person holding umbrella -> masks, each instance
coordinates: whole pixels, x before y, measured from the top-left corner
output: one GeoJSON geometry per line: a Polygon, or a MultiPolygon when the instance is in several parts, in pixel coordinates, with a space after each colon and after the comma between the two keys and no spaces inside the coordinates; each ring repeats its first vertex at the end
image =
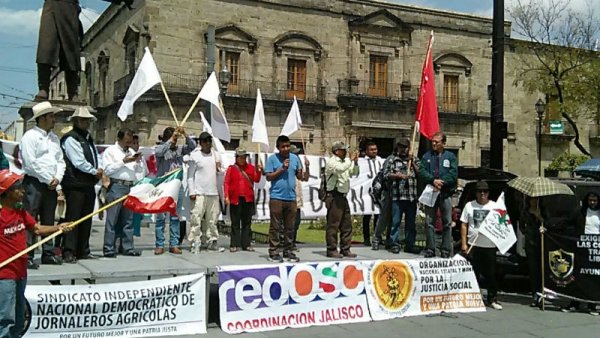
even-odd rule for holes
{"type": "Polygon", "coordinates": [[[525,235],[526,243],[525,248],[529,267],[530,277],[530,284],[533,300],[530,306],[544,308],[544,299],[545,295],[544,290],[544,232],[547,230],[544,226],[544,220],[545,211],[541,202],[542,197],[557,195],[574,195],[569,187],[563,184],[555,182],[543,177],[527,178],[529,177],[519,177],[509,181],[508,186],[525,195],[525,201],[520,218],[520,226],[525,235]]]}

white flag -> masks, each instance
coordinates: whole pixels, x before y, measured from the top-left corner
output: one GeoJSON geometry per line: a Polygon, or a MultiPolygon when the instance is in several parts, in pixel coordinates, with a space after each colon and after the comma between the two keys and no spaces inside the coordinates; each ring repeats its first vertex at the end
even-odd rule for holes
{"type": "Polygon", "coordinates": [[[220,96],[220,92],[219,85],[214,70],[201,90],[198,96],[202,99],[211,103],[211,124],[214,136],[227,142],[231,142],[230,130],[225,116],[223,107],[220,96]]]}
{"type": "Polygon", "coordinates": [[[480,234],[485,236],[494,243],[502,254],[506,253],[516,241],[516,235],[505,205],[504,192],[499,197],[496,203],[496,208],[490,211],[480,226],[478,230],[480,234]]]}
{"type": "Polygon", "coordinates": [[[284,135],[289,136],[300,129],[302,124],[302,121],[299,108],[296,97],[294,95],[294,100],[291,108],[288,115],[281,132],[280,135],[284,135]]]}
{"type": "Polygon", "coordinates": [[[252,142],[260,143],[261,151],[264,152],[269,152],[269,141],[268,137],[265,117],[264,112],[264,108],[261,94],[260,89],[257,89],[257,94],[256,103],[253,121],[252,128],[252,142]]]}
{"type": "Polygon", "coordinates": [[[201,117],[201,121],[203,125],[203,131],[208,133],[213,136],[213,145],[215,149],[218,153],[224,153],[225,149],[223,145],[219,139],[215,137],[214,137],[211,125],[209,124],[204,115],[202,111],[198,111],[201,117]]]}
{"type": "Polygon", "coordinates": [[[122,121],[126,120],[128,115],[133,115],[133,110],[134,102],[147,91],[161,81],[160,75],[148,47],[145,48],[145,53],[139,65],[135,75],[123,101],[118,111],[117,115],[122,121]]]}

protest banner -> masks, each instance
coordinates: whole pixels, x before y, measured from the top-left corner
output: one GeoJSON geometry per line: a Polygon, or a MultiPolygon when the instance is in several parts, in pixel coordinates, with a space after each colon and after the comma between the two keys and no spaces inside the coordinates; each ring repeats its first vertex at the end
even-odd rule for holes
{"type": "MultiPolygon", "coordinates": [[[[360,172],[358,176],[351,177],[350,190],[347,197],[352,215],[379,214],[379,209],[371,194],[371,184],[373,179],[383,166],[383,159],[378,162],[368,161],[363,158],[359,158],[359,163],[360,172]]],[[[325,218],[327,212],[324,202],[318,199],[318,192],[320,181],[320,168],[325,166],[328,157],[307,155],[310,162],[310,172],[309,181],[302,182],[304,206],[301,210],[302,219],[325,218]]],[[[269,193],[270,183],[263,177],[261,181],[255,185],[255,191],[256,213],[253,217],[258,220],[265,220],[270,219],[269,202],[269,193]]],[[[18,157],[18,143],[9,141],[3,141],[3,148],[6,156],[10,163],[11,171],[20,172],[21,164],[18,157]]],[[[227,151],[221,155],[223,171],[219,173],[218,182],[222,191],[223,177],[226,168],[235,162],[234,151],[227,151]]],[[[154,149],[150,147],[141,147],[140,151],[146,160],[150,169],[155,161],[154,149]]],[[[267,158],[272,153],[260,153],[260,160],[265,164],[267,158]]],[[[99,144],[97,147],[100,154],[108,146],[99,144]]],[[[249,152],[250,163],[254,164],[255,153],[249,152]]],[[[187,177],[185,165],[183,177],[187,177]]],[[[306,156],[302,155],[301,163],[306,156]]],[[[187,184],[184,178],[183,185],[187,184]]]]}
{"type": "Polygon", "coordinates": [[[515,232],[506,208],[504,195],[503,191],[496,202],[496,208],[490,211],[478,229],[479,233],[485,236],[494,243],[500,252],[504,254],[508,251],[517,240],[515,232]]]}
{"type": "Polygon", "coordinates": [[[371,320],[368,309],[363,276],[364,263],[358,261],[331,262],[267,265],[228,266],[218,266],[219,284],[220,317],[222,330],[228,333],[257,332],[283,329],[289,327],[294,328],[349,323],[366,322],[371,320]]]}
{"type": "Polygon", "coordinates": [[[204,272],[192,275],[156,280],[124,283],[63,286],[47,286],[29,285],[26,290],[26,297],[31,309],[32,316],[25,337],[55,338],[110,337],[143,337],[202,334],[207,332],[206,317],[206,280],[204,272]]]}
{"type": "Polygon", "coordinates": [[[546,262],[545,275],[545,291],[574,300],[596,303],[600,303],[600,291],[598,287],[600,283],[600,235],[586,235],[572,236],[546,231],[544,235],[546,262]]]}
{"type": "Polygon", "coordinates": [[[485,307],[481,297],[480,290],[472,268],[469,261],[458,255],[451,259],[380,260],[370,262],[367,269],[364,269],[369,309],[373,320],[383,320],[401,317],[422,315],[446,312],[476,312],[485,311],[485,307]]]}

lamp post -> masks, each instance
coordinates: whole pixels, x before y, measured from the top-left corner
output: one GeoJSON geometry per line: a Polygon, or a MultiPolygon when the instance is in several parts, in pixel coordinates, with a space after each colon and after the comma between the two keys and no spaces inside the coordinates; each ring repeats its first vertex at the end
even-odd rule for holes
{"type": "Polygon", "coordinates": [[[538,100],[535,104],[535,109],[537,113],[538,119],[538,172],[538,176],[542,176],[541,168],[542,150],[542,121],[543,115],[545,111],[545,102],[540,99],[538,99],[538,100]]]}
{"type": "Polygon", "coordinates": [[[232,76],[231,72],[227,69],[226,65],[223,61],[223,66],[221,71],[219,73],[219,78],[221,95],[224,96],[226,95],[228,87],[229,82],[230,83],[232,76]]]}

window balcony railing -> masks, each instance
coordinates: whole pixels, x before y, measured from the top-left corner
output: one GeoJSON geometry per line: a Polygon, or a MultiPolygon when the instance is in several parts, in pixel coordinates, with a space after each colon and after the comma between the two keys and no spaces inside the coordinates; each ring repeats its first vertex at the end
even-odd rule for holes
{"type": "MultiPolygon", "coordinates": [[[[257,89],[260,89],[263,99],[282,100],[292,100],[295,95],[298,100],[317,103],[325,102],[325,98],[326,88],[322,86],[290,84],[279,82],[248,80],[239,79],[228,84],[227,92],[227,96],[251,97],[256,97],[257,89]]],[[[167,91],[183,92],[197,94],[204,84],[206,77],[198,75],[167,73],[162,72],[161,76],[164,86],[167,91]]],[[[115,101],[124,97],[133,79],[134,74],[129,74],[114,82],[114,97],[115,101]]],[[[158,85],[152,89],[160,91],[160,86],[158,85]]]]}
{"type": "Polygon", "coordinates": [[[472,114],[476,114],[478,110],[478,100],[474,99],[466,99],[458,98],[458,99],[442,97],[437,97],[438,112],[449,113],[472,114]]]}
{"type": "Polygon", "coordinates": [[[416,100],[418,97],[419,86],[412,86],[400,83],[384,83],[380,82],[372,83],[368,81],[363,81],[356,79],[345,79],[338,82],[340,96],[341,95],[347,95],[374,98],[401,99],[412,99],[416,100]]]}

